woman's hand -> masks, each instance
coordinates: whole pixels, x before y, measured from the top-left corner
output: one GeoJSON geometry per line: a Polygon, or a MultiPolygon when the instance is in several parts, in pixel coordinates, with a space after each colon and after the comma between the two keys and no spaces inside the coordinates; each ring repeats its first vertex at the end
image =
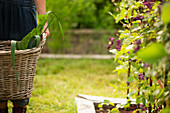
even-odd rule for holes
{"type": "Polygon", "coordinates": [[[43,29],[44,30],[43,31],[46,35],[47,38],[48,36],[49,38],[50,34],[48,27],[47,30],[46,27],[47,27],[48,23],[46,23],[43,29]],[[45,30],[44,32],[45,29],[46,29],[46,32],[45,30]]]}

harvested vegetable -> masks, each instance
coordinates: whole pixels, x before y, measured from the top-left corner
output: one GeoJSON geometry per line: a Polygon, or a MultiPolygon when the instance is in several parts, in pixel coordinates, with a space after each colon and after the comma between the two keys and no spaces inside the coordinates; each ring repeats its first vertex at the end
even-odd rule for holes
{"type": "Polygon", "coordinates": [[[54,12],[48,11],[46,14],[42,15],[40,15],[38,16],[39,22],[38,26],[35,28],[22,39],[20,43],[19,43],[16,41],[12,40],[11,43],[11,57],[14,68],[14,69],[16,76],[17,84],[19,83],[17,74],[15,64],[15,49],[20,50],[33,49],[31,48],[37,47],[39,46],[41,39],[42,35],[47,29],[55,17],[57,18],[58,24],[63,38],[64,36],[64,35],[62,27],[59,20],[58,20],[57,16],[54,12]],[[48,19],[48,17],[51,12],[54,16],[48,24],[44,31],[42,31],[48,19]]]}

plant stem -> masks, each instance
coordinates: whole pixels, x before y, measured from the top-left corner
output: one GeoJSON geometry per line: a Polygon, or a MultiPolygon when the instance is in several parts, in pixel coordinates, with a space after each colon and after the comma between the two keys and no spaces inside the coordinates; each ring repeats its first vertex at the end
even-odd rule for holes
{"type": "MultiPolygon", "coordinates": [[[[152,109],[151,103],[149,103],[149,113],[151,113],[152,109]]],[[[149,80],[150,80],[149,84],[150,82],[150,88],[152,85],[152,80],[150,76],[149,80]]],[[[150,97],[149,95],[149,99],[150,101],[150,97]]]]}
{"type": "MultiPolygon", "coordinates": [[[[167,70],[165,70],[165,74],[164,81],[164,87],[165,89],[167,85],[167,81],[168,77],[167,74],[168,74],[167,70]]],[[[166,102],[164,102],[164,109],[166,106],[166,102]]]]}
{"type": "MultiPolygon", "coordinates": [[[[140,86],[138,86],[138,97],[140,94],[140,86]]],[[[136,109],[140,109],[140,104],[138,102],[137,107],[138,108],[136,109]]],[[[140,112],[137,110],[137,112],[138,113],[140,112]]],[[[139,82],[140,84],[140,81],[139,82]]]]}
{"type": "MultiPolygon", "coordinates": [[[[129,62],[128,73],[127,80],[130,76],[131,64],[130,60],[129,62]]],[[[129,94],[129,84],[127,84],[128,90],[127,88],[127,96],[129,94]]],[[[128,96],[127,97],[127,99],[129,99],[128,96]]]]}
{"type": "MultiPolygon", "coordinates": [[[[168,62],[166,63],[165,70],[164,83],[164,87],[165,89],[168,85],[167,80],[168,82],[168,73],[170,69],[170,64],[169,66],[170,60],[170,59],[167,55],[167,58],[168,62]]],[[[164,104],[164,108],[167,106],[165,101],[164,104]]]]}

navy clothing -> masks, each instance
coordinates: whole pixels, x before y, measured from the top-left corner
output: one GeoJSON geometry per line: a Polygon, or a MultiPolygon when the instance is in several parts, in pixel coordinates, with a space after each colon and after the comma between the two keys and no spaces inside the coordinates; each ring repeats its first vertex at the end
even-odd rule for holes
{"type": "Polygon", "coordinates": [[[0,40],[15,40],[19,41],[30,32],[33,31],[31,30],[37,26],[36,13],[36,8],[33,0],[0,0],[0,40]]]}

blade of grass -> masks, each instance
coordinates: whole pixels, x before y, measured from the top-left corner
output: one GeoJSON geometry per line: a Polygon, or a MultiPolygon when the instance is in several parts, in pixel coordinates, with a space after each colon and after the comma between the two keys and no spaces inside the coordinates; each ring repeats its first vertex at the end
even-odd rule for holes
{"type": "Polygon", "coordinates": [[[58,22],[59,26],[63,39],[64,39],[64,34],[60,21],[58,22]]]}

